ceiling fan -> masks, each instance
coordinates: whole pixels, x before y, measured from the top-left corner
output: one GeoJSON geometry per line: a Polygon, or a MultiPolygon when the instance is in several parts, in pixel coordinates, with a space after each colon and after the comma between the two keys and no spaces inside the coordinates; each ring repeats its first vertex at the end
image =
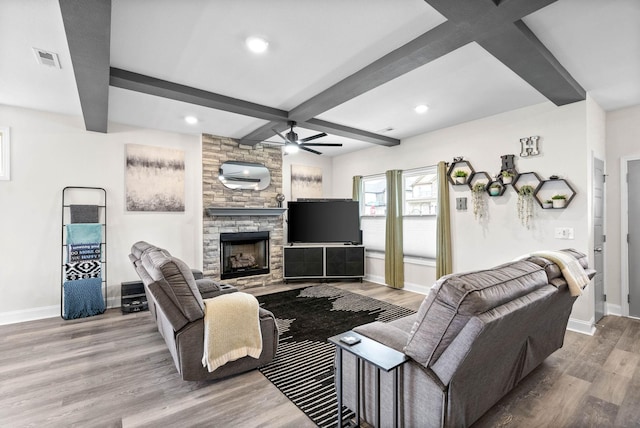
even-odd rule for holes
{"type": "Polygon", "coordinates": [[[342,143],[309,143],[309,142],[328,135],[325,132],[301,139],[298,139],[298,134],[294,132],[294,128],[296,125],[296,121],[289,121],[288,123],[290,130],[284,135],[274,128],[271,129],[280,137],[284,140],[285,152],[291,153],[297,149],[301,149],[321,156],[322,153],[313,149],[308,146],[341,147],[342,143]]]}

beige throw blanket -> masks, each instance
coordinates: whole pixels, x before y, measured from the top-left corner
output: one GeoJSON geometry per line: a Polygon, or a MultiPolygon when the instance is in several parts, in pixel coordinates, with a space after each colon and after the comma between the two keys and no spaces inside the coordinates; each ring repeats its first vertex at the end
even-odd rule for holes
{"type": "Polygon", "coordinates": [[[535,256],[545,258],[555,263],[559,266],[564,277],[568,284],[571,296],[580,296],[584,287],[586,287],[590,281],[583,268],[580,264],[577,259],[564,252],[558,251],[538,251],[530,254],[531,256],[535,256]]]}
{"type": "Polygon", "coordinates": [[[204,300],[205,305],[204,324],[204,352],[202,362],[210,373],[228,362],[247,356],[258,358],[262,351],[262,339],[259,320],[259,304],[256,298],[252,295],[240,292],[235,292],[204,300]]]}

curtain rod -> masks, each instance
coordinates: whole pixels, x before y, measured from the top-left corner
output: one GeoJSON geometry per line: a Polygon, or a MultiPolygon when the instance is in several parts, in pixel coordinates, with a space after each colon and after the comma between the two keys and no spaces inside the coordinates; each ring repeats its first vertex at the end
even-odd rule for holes
{"type": "MultiPolygon", "coordinates": [[[[431,165],[413,168],[402,170],[404,172],[411,172],[427,168],[437,168],[437,164],[433,165],[431,165]]],[[[381,173],[372,174],[366,175],[362,175],[362,178],[370,178],[375,176],[384,175],[385,173],[383,172],[381,173]]]]}

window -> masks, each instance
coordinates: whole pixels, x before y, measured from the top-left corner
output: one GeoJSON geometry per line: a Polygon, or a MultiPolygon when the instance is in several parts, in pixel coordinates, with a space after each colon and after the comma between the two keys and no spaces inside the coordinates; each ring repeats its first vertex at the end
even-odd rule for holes
{"type": "Polygon", "coordinates": [[[423,258],[435,259],[436,245],[436,224],[437,204],[437,166],[432,166],[403,172],[403,251],[405,256],[423,258]]]}
{"type": "Polygon", "coordinates": [[[403,173],[403,188],[404,192],[403,211],[403,216],[428,215],[435,215],[437,203],[437,172],[435,167],[429,167],[403,173]]]}
{"type": "Polygon", "coordinates": [[[363,196],[361,204],[361,224],[363,243],[368,250],[384,252],[385,246],[385,231],[386,201],[386,178],[384,174],[380,174],[362,178],[362,192],[363,196]]]}
{"type": "Polygon", "coordinates": [[[380,216],[384,217],[386,214],[386,179],[385,175],[375,175],[377,176],[363,177],[363,192],[364,196],[362,210],[362,216],[380,216]]]}
{"type": "MultiPolygon", "coordinates": [[[[437,183],[437,166],[432,166],[403,172],[403,249],[405,256],[431,259],[435,259],[436,243],[437,183]]],[[[363,243],[368,250],[384,252],[385,247],[386,185],[386,177],[382,174],[362,178],[363,196],[361,208],[361,226],[363,234],[363,243]]]]}
{"type": "Polygon", "coordinates": [[[10,180],[10,137],[9,128],[4,128],[0,127],[0,180],[10,180]]]}

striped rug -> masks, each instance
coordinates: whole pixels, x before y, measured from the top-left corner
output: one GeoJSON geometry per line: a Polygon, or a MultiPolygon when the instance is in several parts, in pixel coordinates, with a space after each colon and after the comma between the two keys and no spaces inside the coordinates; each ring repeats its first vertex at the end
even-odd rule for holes
{"type": "MultiPolygon", "coordinates": [[[[336,426],[337,410],[337,399],[335,390],[333,365],[335,350],[335,346],[327,342],[327,338],[349,330],[359,325],[375,321],[387,322],[415,313],[411,310],[327,285],[318,285],[301,289],[266,295],[258,297],[261,306],[273,312],[276,317],[280,333],[280,341],[277,354],[273,361],[259,370],[295,404],[320,427],[336,426]]],[[[344,414],[346,420],[354,415],[344,414]]]]}

